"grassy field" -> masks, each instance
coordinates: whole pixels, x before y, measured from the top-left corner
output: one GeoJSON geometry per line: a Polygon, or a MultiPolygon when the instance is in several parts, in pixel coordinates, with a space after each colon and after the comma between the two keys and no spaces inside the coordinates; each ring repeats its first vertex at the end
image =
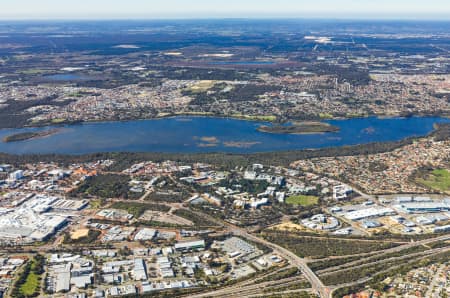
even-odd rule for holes
{"type": "Polygon", "coordinates": [[[166,205],[154,204],[140,203],[134,202],[115,202],[109,207],[116,209],[126,210],[129,214],[131,214],[136,218],[138,218],[148,210],[154,211],[167,212],[171,209],[167,206],[166,205]]]}
{"type": "Polygon", "coordinates": [[[448,170],[444,169],[437,169],[428,174],[425,179],[419,178],[418,181],[419,183],[424,185],[432,189],[441,191],[445,192],[450,191],[450,173],[448,170]]]}
{"type": "Polygon", "coordinates": [[[232,114],[231,117],[236,118],[247,120],[256,121],[261,121],[272,122],[276,120],[277,119],[276,116],[272,115],[250,115],[236,114],[232,114]]]}
{"type": "Polygon", "coordinates": [[[39,287],[39,277],[35,272],[31,271],[29,275],[28,275],[25,283],[20,287],[20,291],[23,295],[27,296],[31,296],[32,295],[36,292],[39,287]]]}
{"type": "Polygon", "coordinates": [[[191,92],[196,93],[204,92],[207,91],[215,85],[217,81],[211,80],[202,80],[197,83],[189,88],[188,88],[191,92]]]}
{"type": "Polygon", "coordinates": [[[332,119],[333,117],[333,115],[328,113],[320,113],[319,116],[321,119],[332,119]]]}
{"type": "Polygon", "coordinates": [[[97,209],[101,208],[104,204],[104,201],[100,199],[96,199],[98,200],[91,200],[90,203],[90,208],[93,209],[97,209]]]}
{"type": "Polygon", "coordinates": [[[298,195],[296,196],[292,196],[287,198],[286,201],[287,204],[295,205],[308,206],[316,205],[317,204],[319,199],[315,196],[302,195],[298,195]]]}
{"type": "Polygon", "coordinates": [[[60,118],[54,118],[56,119],[52,119],[51,122],[53,124],[59,124],[64,122],[68,119],[60,118]]]}
{"type": "Polygon", "coordinates": [[[37,297],[39,293],[40,289],[41,277],[43,265],[43,258],[38,258],[36,257],[30,261],[30,263],[25,266],[24,270],[21,274],[18,281],[15,286],[12,293],[12,297],[19,296],[21,295],[25,297],[37,297]]]}

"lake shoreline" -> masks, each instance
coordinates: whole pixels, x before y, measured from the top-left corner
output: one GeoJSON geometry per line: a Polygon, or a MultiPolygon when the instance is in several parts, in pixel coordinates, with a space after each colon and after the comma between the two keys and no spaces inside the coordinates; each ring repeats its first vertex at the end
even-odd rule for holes
{"type": "Polygon", "coordinates": [[[2,141],[5,143],[9,143],[20,142],[35,139],[47,137],[55,134],[59,132],[61,130],[57,128],[56,128],[44,131],[32,132],[26,132],[9,135],[3,138],[2,141]]]}
{"type": "Polygon", "coordinates": [[[450,114],[442,113],[420,113],[412,115],[393,114],[391,115],[380,115],[376,114],[372,115],[358,115],[343,117],[334,116],[332,117],[313,117],[307,120],[303,119],[289,118],[280,120],[274,115],[224,115],[207,112],[183,112],[181,113],[167,113],[159,114],[153,117],[121,119],[80,120],[66,120],[58,122],[50,122],[52,121],[34,123],[21,126],[4,127],[0,127],[0,131],[8,129],[37,128],[56,126],[68,126],[81,124],[100,123],[128,122],[137,121],[168,119],[180,117],[196,117],[215,118],[241,120],[255,122],[265,122],[273,124],[280,124],[292,122],[320,122],[336,120],[367,119],[365,118],[390,119],[425,118],[428,117],[445,118],[450,119],[450,114]]]}

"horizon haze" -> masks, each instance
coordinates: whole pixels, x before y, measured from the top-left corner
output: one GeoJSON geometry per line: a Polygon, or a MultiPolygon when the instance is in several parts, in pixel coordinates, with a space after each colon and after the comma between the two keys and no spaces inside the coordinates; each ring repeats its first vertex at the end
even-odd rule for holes
{"type": "Polygon", "coordinates": [[[226,3],[215,0],[198,0],[189,2],[178,0],[168,0],[163,3],[154,1],[131,0],[126,2],[115,0],[109,1],[105,0],[91,1],[69,1],[43,0],[38,2],[29,0],[17,0],[9,3],[4,3],[0,15],[0,20],[71,19],[169,19],[222,18],[324,18],[347,19],[425,19],[450,20],[450,4],[443,0],[431,0],[426,2],[418,0],[407,1],[401,0],[395,2],[386,0],[376,1],[362,0],[358,1],[352,0],[333,1],[329,0],[318,0],[313,3],[304,0],[296,1],[281,0],[276,2],[265,0],[260,1],[250,0],[243,1],[231,0],[226,3]]]}

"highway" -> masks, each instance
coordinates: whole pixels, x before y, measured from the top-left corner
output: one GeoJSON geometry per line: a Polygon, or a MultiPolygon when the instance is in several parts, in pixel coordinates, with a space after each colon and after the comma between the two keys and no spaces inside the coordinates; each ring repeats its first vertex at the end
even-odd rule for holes
{"type": "MultiPolygon", "coordinates": [[[[398,256],[377,260],[372,261],[374,258],[388,254],[388,252],[383,251],[383,253],[377,254],[371,256],[366,259],[361,259],[343,264],[316,271],[317,274],[322,275],[329,273],[334,273],[337,271],[346,270],[349,268],[357,268],[362,266],[366,266],[370,264],[378,264],[382,262],[393,260],[398,260],[403,258],[419,256],[424,255],[429,255],[435,253],[439,253],[445,251],[450,248],[446,247],[430,249],[424,251],[418,252],[414,252],[398,256]]],[[[418,246],[422,244],[418,244],[418,246]]],[[[406,249],[410,247],[404,248],[406,249]]]]}
{"type": "MultiPolygon", "coordinates": [[[[434,254],[442,253],[450,251],[449,247],[441,248],[430,251],[426,253],[414,254],[407,255],[388,259],[385,259],[370,263],[364,263],[360,265],[353,267],[340,270],[332,271],[319,275],[322,277],[338,273],[344,274],[350,270],[358,270],[361,268],[374,266],[388,262],[404,260],[400,265],[389,267],[384,267],[388,269],[382,271],[388,271],[401,265],[408,263],[417,259],[422,259],[434,254]]],[[[336,286],[340,286],[338,283],[336,286]]],[[[370,275],[368,278],[371,279],[370,275]]],[[[381,272],[376,272],[379,273],[381,272]]]]}
{"type": "MultiPolygon", "coordinates": [[[[238,283],[231,286],[218,289],[213,291],[196,294],[190,294],[188,298],[196,298],[219,297],[238,297],[259,295],[264,294],[264,290],[274,287],[294,285],[295,284],[302,280],[300,275],[293,277],[277,280],[253,284],[249,283],[249,284],[238,283]]],[[[303,289],[297,289],[291,291],[311,291],[310,287],[303,289]]],[[[275,288],[273,292],[277,291],[275,288]]]]}
{"type": "Polygon", "coordinates": [[[329,297],[330,291],[328,288],[326,288],[322,282],[317,276],[307,265],[306,261],[302,258],[299,257],[290,251],[282,247],[253,235],[242,229],[230,224],[226,224],[231,232],[235,235],[242,237],[249,240],[253,242],[262,244],[272,249],[277,254],[283,257],[293,265],[299,268],[305,276],[307,280],[311,283],[312,289],[318,293],[321,298],[329,297]]]}
{"type": "MultiPolygon", "coordinates": [[[[280,246],[253,235],[244,229],[223,221],[217,219],[201,213],[204,216],[206,216],[217,223],[223,226],[231,233],[235,235],[246,239],[255,243],[259,243],[270,248],[277,254],[285,258],[292,265],[297,267],[301,270],[305,277],[311,284],[311,290],[322,298],[327,298],[332,297],[332,291],[337,288],[344,285],[340,285],[329,287],[325,286],[316,274],[309,268],[305,259],[301,258],[290,251],[280,246]]],[[[383,250],[378,253],[373,255],[374,256],[397,252],[413,247],[421,245],[425,245],[437,241],[450,240],[450,235],[445,235],[437,237],[430,238],[414,242],[406,243],[396,247],[383,250]]],[[[443,248],[439,248],[431,251],[435,252],[443,251],[443,248]]],[[[369,195],[363,195],[367,198],[371,198],[369,195]]],[[[355,265],[361,260],[354,261],[355,265]]],[[[208,297],[208,295],[204,296],[198,296],[201,297],[208,297]]],[[[210,295],[213,293],[204,293],[210,295]]],[[[381,260],[375,263],[384,261],[381,260]]],[[[351,283],[352,285],[357,283],[351,283]]],[[[346,264],[341,266],[348,265],[346,264]]]]}
{"type": "Polygon", "coordinates": [[[319,297],[324,298],[331,297],[331,289],[327,288],[312,270],[307,266],[307,262],[292,252],[280,246],[251,234],[244,229],[234,225],[218,219],[212,217],[203,213],[201,213],[202,216],[206,216],[217,223],[223,226],[231,233],[236,236],[244,238],[255,243],[258,243],[270,248],[277,254],[286,259],[290,264],[299,268],[311,285],[313,292],[317,293],[319,297]]]}

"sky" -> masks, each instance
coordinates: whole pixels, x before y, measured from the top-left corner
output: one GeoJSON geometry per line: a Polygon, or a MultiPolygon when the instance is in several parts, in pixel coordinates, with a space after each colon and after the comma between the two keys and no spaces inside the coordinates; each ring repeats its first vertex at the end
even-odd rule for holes
{"type": "Polygon", "coordinates": [[[408,19],[439,19],[450,20],[450,0],[0,0],[0,19],[162,19],[175,18],[179,19],[190,18],[276,18],[280,17],[293,18],[335,18],[408,19]]]}

